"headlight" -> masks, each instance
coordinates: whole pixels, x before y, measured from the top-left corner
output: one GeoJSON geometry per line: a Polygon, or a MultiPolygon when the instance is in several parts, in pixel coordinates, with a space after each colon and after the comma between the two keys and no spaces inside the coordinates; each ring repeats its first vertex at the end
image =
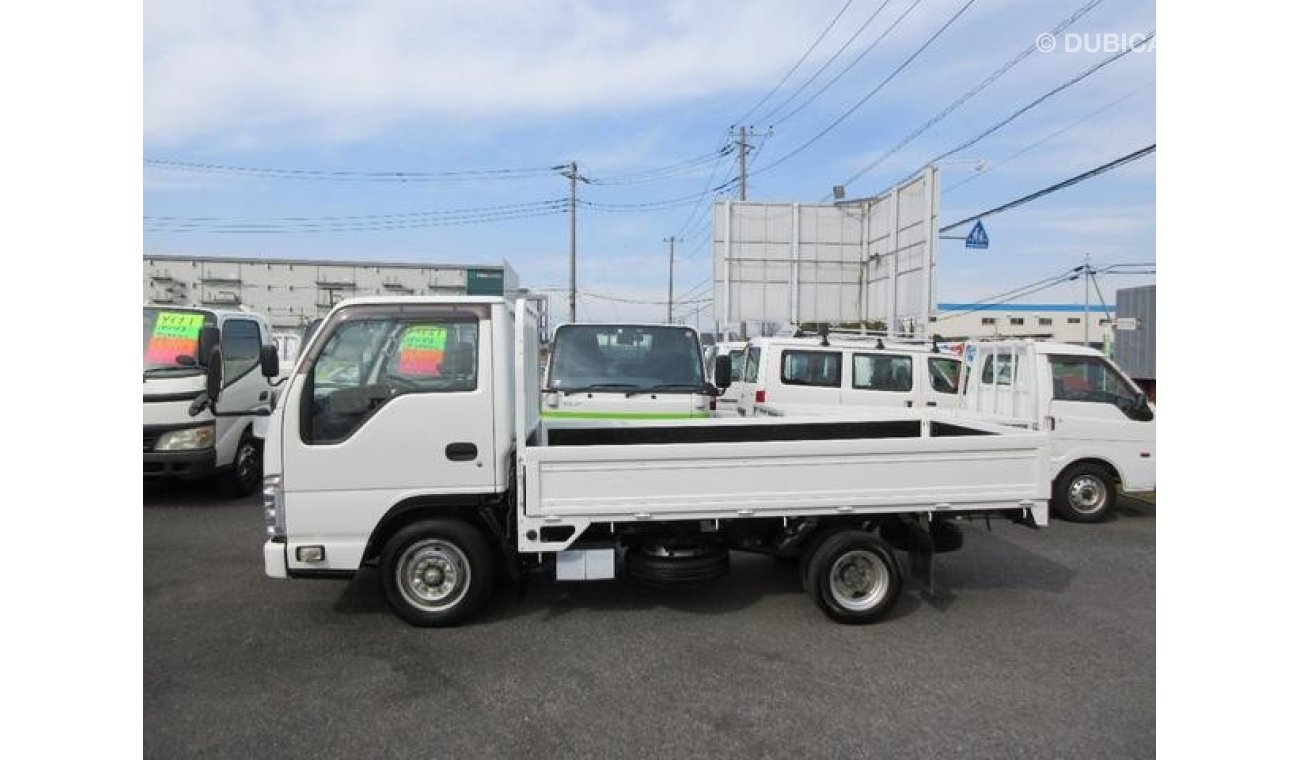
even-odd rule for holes
{"type": "Polygon", "coordinates": [[[284,501],[281,475],[268,475],[263,478],[263,485],[264,521],[266,529],[266,535],[270,538],[282,538],[286,536],[284,509],[284,501]]]}
{"type": "Polygon", "coordinates": [[[155,451],[175,451],[200,449],[212,446],[215,437],[214,424],[204,426],[171,431],[161,435],[155,447],[155,451]]]}

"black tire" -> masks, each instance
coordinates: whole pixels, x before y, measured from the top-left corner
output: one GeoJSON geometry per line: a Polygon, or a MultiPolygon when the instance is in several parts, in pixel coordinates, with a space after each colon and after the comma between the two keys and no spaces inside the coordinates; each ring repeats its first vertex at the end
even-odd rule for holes
{"type": "Polygon", "coordinates": [[[624,558],[626,574],[638,582],[655,587],[662,587],[695,584],[723,577],[729,570],[730,552],[723,546],[708,541],[694,546],[683,546],[674,551],[659,544],[647,542],[630,546],[624,558]]]}
{"type": "Polygon", "coordinates": [[[241,498],[255,491],[262,483],[262,452],[260,442],[247,430],[241,437],[230,467],[217,478],[216,487],[219,494],[227,498],[241,498]]]}
{"type": "Polygon", "coordinates": [[[1096,523],[1105,520],[1114,508],[1117,496],[1114,478],[1106,468],[1093,463],[1077,463],[1065,469],[1053,483],[1052,510],[1057,516],[1067,521],[1083,523],[1096,523]]]}
{"type": "Polygon", "coordinates": [[[865,531],[853,529],[840,531],[827,537],[813,553],[809,561],[807,579],[810,593],[826,615],[837,622],[852,624],[872,623],[886,616],[897,601],[903,582],[901,569],[893,552],[884,542],[865,531]]]}
{"type": "Polygon", "coordinates": [[[397,532],[384,546],[381,565],[382,585],[389,607],[401,618],[412,625],[426,627],[448,627],[466,621],[477,612],[490,596],[497,567],[489,545],[479,530],[463,521],[452,519],[431,519],[412,524],[397,532]]]}

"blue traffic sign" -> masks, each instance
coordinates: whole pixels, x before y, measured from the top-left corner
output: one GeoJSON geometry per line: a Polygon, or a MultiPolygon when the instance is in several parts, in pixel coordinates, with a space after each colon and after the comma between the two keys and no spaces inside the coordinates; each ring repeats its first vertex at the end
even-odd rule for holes
{"type": "Polygon", "coordinates": [[[989,241],[987,233],[981,221],[978,219],[975,225],[965,239],[965,247],[971,249],[987,249],[989,245],[989,241]]]}

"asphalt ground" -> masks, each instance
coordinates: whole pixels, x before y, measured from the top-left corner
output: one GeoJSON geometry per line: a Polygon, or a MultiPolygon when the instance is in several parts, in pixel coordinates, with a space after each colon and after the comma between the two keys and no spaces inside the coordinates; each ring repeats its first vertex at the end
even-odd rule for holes
{"type": "Polygon", "coordinates": [[[485,615],[461,629],[411,628],[388,611],[375,572],[365,570],[352,581],[279,581],[264,577],[261,556],[262,522],[257,497],[229,503],[198,485],[146,489],[144,507],[144,755],[151,758],[703,757],[1062,758],[1153,757],[1156,749],[1156,508],[1125,498],[1115,519],[1097,526],[1054,522],[1040,531],[995,521],[991,531],[968,524],[964,549],[938,557],[939,594],[908,588],[888,619],[870,626],[841,626],[824,617],[798,583],[794,568],[766,557],[733,554],[732,573],[722,580],[690,590],[647,590],[626,581],[563,583],[536,577],[521,600],[512,588],[499,588],[485,615]]]}

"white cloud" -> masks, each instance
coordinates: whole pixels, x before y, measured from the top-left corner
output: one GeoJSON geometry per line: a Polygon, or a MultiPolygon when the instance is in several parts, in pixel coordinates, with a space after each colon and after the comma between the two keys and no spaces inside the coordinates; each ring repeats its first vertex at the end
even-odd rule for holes
{"type": "Polygon", "coordinates": [[[502,120],[515,115],[555,115],[642,107],[664,101],[681,101],[773,81],[829,17],[834,0],[821,3],[826,9],[775,0],[759,0],[739,9],[723,0],[708,0],[628,5],[587,0],[486,3],[339,0],[311,4],[242,0],[151,3],[146,8],[145,95],[146,137],[170,142],[203,135],[228,135],[291,127],[344,139],[377,131],[405,119],[502,120]]]}

